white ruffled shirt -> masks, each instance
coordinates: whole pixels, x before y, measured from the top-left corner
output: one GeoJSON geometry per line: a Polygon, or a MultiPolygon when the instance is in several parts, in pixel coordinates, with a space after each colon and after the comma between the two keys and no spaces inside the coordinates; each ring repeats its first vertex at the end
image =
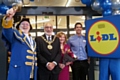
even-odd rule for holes
{"type": "MultiPolygon", "coordinates": [[[[33,43],[33,40],[31,36],[28,35],[30,34],[25,34],[25,35],[27,38],[30,44],[32,50],[34,51],[33,45],[34,47],[33,43]]],[[[30,74],[30,78],[33,78],[34,64],[34,59],[33,62],[32,69],[30,74]]],[[[33,56],[34,58],[34,55],[33,56]]]]}

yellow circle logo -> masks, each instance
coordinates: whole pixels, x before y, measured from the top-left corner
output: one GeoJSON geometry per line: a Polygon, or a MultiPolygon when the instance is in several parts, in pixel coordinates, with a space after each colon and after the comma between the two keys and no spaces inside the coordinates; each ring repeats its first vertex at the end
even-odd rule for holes
{"type": "Polygon", "coordinates": [[[111,23],[107,21],[103,20],[99,21],[98,21],[93,24],[90,28],[88,34],[88,41],[92,49],[99,54],[106,55],[110,54],[114,51],[115,51],[118,46],[119,42],[119,34],[115,26],[111,23]]]}

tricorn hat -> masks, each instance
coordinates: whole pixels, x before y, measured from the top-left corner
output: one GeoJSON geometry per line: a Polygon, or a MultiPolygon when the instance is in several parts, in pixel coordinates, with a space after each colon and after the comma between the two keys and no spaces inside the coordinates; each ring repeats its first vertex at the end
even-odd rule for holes
{"type": "Polygon", "coordinates": [[[26,21],[30,24],[30,30],[32,30],[32,26],[29,20],[29,18],[24,18],[16,25],[16,29],[20,30],[19,29],[19,25],[20,27],[21,22],[26,21]]]}

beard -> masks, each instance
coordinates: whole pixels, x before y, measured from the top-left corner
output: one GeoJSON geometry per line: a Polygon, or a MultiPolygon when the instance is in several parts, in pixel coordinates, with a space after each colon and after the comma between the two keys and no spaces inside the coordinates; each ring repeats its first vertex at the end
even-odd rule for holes
{"type": "Polygon", "coordinates": [[[52,32],[45,32],[45,34],[49,36],[52,35],[52,32]]]}

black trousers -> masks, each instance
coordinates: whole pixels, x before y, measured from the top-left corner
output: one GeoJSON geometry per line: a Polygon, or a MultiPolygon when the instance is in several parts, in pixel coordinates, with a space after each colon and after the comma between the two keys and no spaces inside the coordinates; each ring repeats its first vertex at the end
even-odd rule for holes
{"type": "Polygon", "coordinates": [[[32,78],[30,78],[30,80],[35,80],[32,78]]]}
{"type": "Polygon", "coordinates": [[[85,60],[79,61],[81,60],[76,60],[76,62],[75,60],[71,66],[72,70],[72,74],[73,80],[86,80],[86,76],[88,73],[88,71],[89,65],[87,60],[85,60]]]}
{"type": "Polygon", "coordinates": [[[49,73],[51,74],[41,74],[37,75],[37,80],[58,80],[58,75],[60,74],[55,74],[49,73]]]}

